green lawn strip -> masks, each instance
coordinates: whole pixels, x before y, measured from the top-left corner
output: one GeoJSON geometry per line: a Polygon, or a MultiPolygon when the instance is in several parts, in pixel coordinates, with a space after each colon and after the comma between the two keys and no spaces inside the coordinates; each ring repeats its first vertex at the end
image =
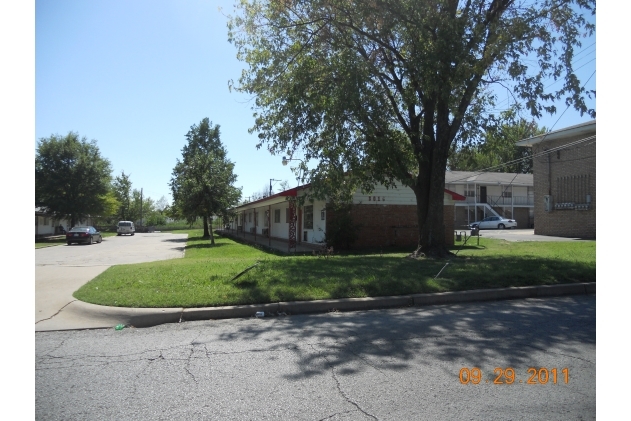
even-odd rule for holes
{"type": "MultiPolygon", "coordinates": [[[[66,239],[65,238],[46,239],[48,238],[35,239],[35,249],[41,248],[59,245],[66,244],[66,239]]],[[[106,232],[102,232],[101,234],[103,238],[114,236],[116,236],[116,233],[106,232]]]]}
{"type": "Polygon", "coordinates": [[[74,295],[79,300],[97,304],[130,307],[204,307],[289,301],[395,295],[534,285],[595,281],[595,242],[511,242],[489,239],[480,239],[480,245],[465,246],[458,253],[458,257],[450,260],[407,259],[405,253],[388,253],[381,255],[337,255],[328,259],[309,256],[282,257],[220,237],[216,237],[216,246],[210,246],[209,240],[201,238],[201,230],[190,230],[184,258],[164,261],[112,267],[79,289],[74,295]],[[255,267],[234,280],[235,275],[258,263],[255,267]],[[448,263],[438,279],[433,278],[448,263]]]}

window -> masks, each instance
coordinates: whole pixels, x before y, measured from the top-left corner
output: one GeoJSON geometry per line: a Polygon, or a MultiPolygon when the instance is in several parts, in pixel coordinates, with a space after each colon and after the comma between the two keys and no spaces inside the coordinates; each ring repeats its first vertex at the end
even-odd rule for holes
{"type": "Polygon", "coordinates": [[[281,213],[280,209],[276,209],[274,212],[274,222],[276,223],[280,223],[280,213],[281,213]]]}
{"type": "Polygon", "coordinates": [[[512,196],[512,192],[510,191],[504,191],[506,190],[502,191],[502,197],[509,198],[512,196]]]}
{"type": "Polygon", "coordinates": [[[323,210],[325,209],[321,210],[321,220],[325,220],[325,210],[323,210]]]}
{"type": "Polygon", "coordinates": [[[248,216],[248,222],[252,222],[252,213],[249,213],[248,216]]]}
{"type": "Polygon", "coordinates": [[[286,208],[286,223],[289,223],[290,221],[289,208],[290,207],[286,208]]]}
{"type": "Polygon", "coordinates": [[[304,228],[307,229],[313,229],[313,205],[309,205],[304,207],[304,228]]]}

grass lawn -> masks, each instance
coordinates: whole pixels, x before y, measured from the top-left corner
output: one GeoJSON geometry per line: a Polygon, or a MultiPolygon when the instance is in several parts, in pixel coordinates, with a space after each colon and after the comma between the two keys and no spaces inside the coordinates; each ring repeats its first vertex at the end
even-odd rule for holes
{"type": "MultiPolygon", "coordinates": [[[[66,240],[64,236],[64,238],[55,239],[51,239],[43,238],[35,240],[35,249],[41,248],[59,245],[66,244],[66,240]]],[[[103,238],[114,236],[116,236],[116,233],[108,232],[102,232],[101,234],[103,238]]]]}
{"type": "Polygon", "coordinates": [[[467,245],[460,250],[457,257],[447,260],[407,259],[405,253],[336,255],[328,259],[309,256],[280,256],[216,236],[216,246],[211,246],[200,230],[188,231],[189,237],[184,258],[171,260],[111,267],[74,293],[74,297],[80,300],[101,305],[132,307],[204,307],[289,301],[395,295],[505,287],[580,282],[592,282],[596,280],[596,241],[580,242],[512,242],[482,238],[479,245],[467,245]],[[256,264],[236,280],[235,275],[256,264]],[[448,261],[449,263],[437,279],[433,279],[448,261]]]}

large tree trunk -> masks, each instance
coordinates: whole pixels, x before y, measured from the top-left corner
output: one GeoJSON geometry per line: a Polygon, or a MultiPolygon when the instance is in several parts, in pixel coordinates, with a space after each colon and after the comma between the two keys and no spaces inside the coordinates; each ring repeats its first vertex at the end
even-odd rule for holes
{"type": "Polygon", "coordinates": [[[205,238],[210,236],[208,224],[208,218],[205,214],[203,217],[204,234],[203,235],[204,239],[205,238]]]}
{"type": "Polygon", "coordinates": [[[444,197],[445,171],[448,154],[448,147],[440,146],[442,142],[436,142],[436,146],[433,150],[430,157],[424,165],[420,165],[416,186],[413,190],[416,196],[419,233],[418,250],[427,256],[436,257],[444,257],[450,255],[445,239],[444,210],[444,197]]]}

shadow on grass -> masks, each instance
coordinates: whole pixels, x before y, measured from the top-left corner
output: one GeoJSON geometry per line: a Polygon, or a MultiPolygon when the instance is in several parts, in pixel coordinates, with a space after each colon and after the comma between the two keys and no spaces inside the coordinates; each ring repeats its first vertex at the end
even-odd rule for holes
{"type": "Polygon", "coordinates": [[[203,243],[189,244],[186,245],[185,249],[200,249],[217,248],[222,247],[228,245],[224,243],[218,243],[212,244],[210,243],[210,239],[207,239],[207,242],[203,243]]]}
{"type": "Polygon", "coordinates": [[[595,295],[535,300],[521,300],[377,311],[299,316],[265,321],[259,324],[249,323],[236,324],[233,332],[220,334],[220,340],[228,344],[236,340],[264,340],[272,350],[293,352],[295,369],[285,377],[289,380],[299,380],[329,373],[347,375],[364,372],[374,373],[376,379],[387,379],[389,372],[404,371],[412,365],[433,364],[437,361],[450,362],[453,372],[444,367],[445,372],[457,384],[459,372],[452,367],[455,361],[458,367],[479,367],[487,378],[494,378],[493,371],[496,366],[513,367],[519,379],[527,379],[527,367],[547,367],[553,361],[573,362],[569,371],[578,370],[581,365],[594,365],[596,361],[574,360],[569,356],[581,353],[585,345],[596,345],[595,295]],[[536,353],[546,360],[540,362],[532,356],[536,353]],[[541,354],[553,349],[552,357],[541,354]]]}
{"type": "Polygon", "coordinates": [[[588,282],[596,282],[595,264],[557,260],[552,258],[498,257],[453,258],[449,261],[415,260],[389,256],[379,257],[368,256],[352,258],[337,258],[278,259],[265,262],[243,275],[237,283],[233,283],[235,292],[229,305],[238,304],[250,304],[308,300],[316,294],[332,299],[343,298],[392,296],[453,291],[588,282]],[[440,271],[440,277],[435,278],[440,271]]]}

